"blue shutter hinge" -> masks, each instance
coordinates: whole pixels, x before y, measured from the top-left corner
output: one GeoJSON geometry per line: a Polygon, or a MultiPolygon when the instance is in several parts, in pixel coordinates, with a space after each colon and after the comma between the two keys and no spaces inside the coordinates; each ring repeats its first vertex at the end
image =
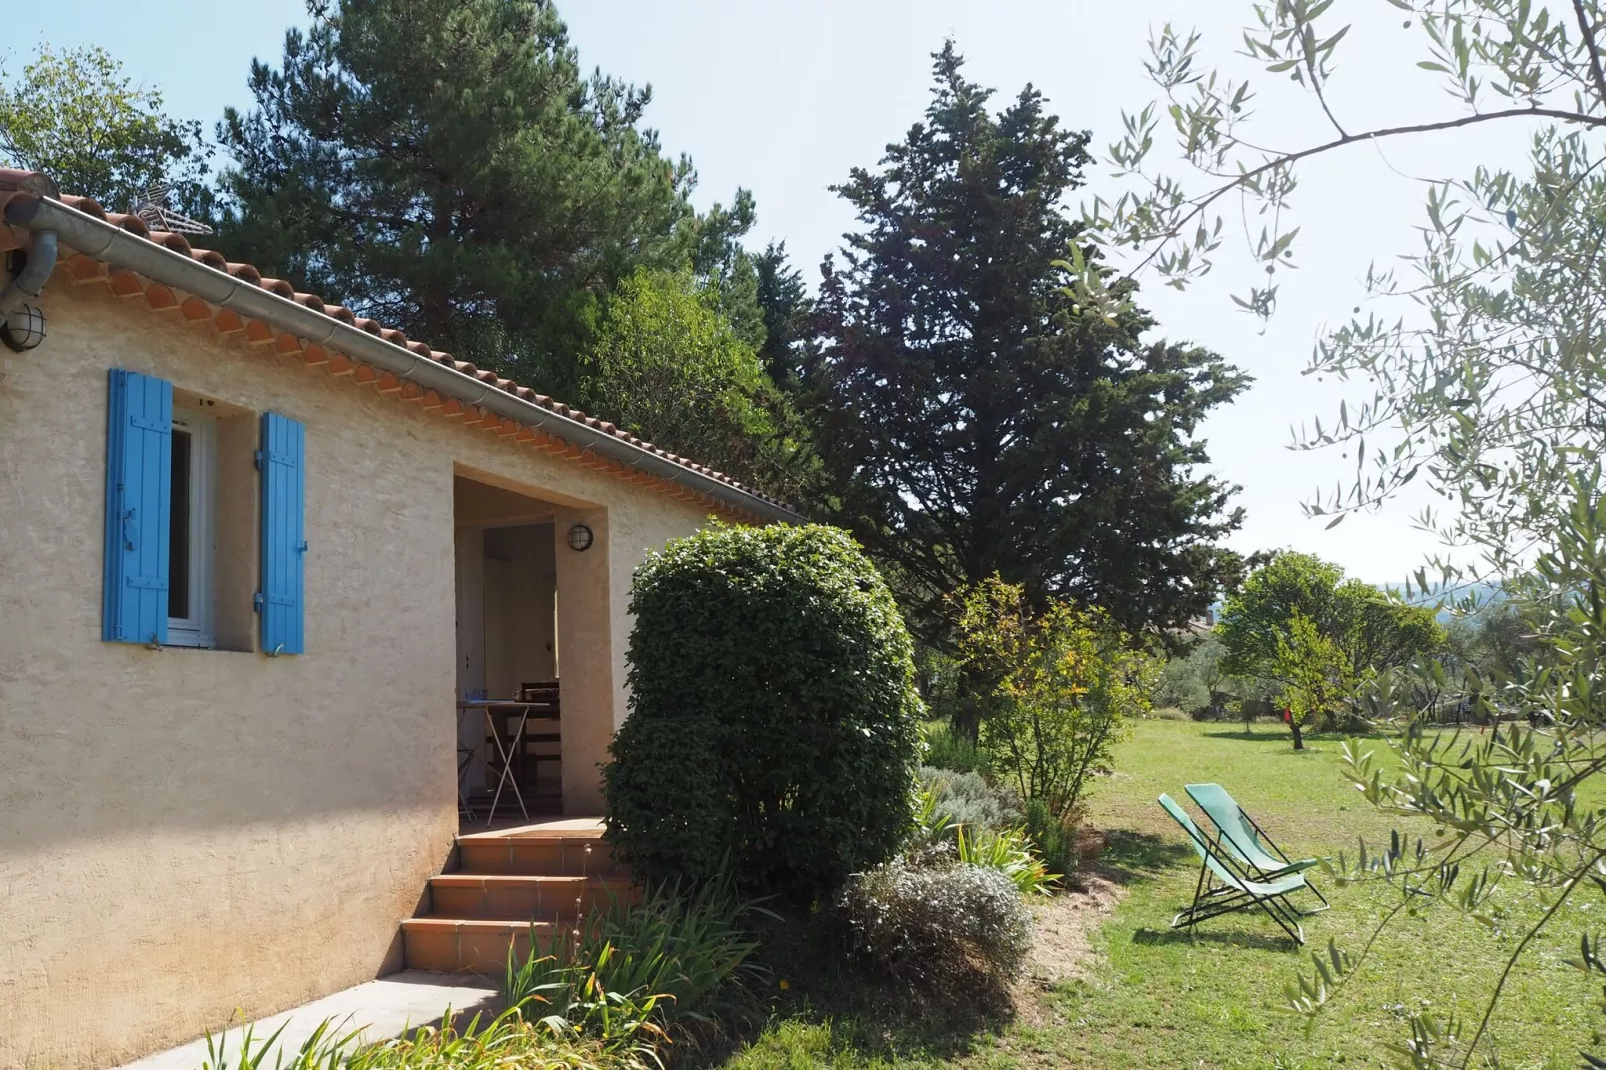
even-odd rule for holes
{"type": "Polygon", "coordinates": [[[258,471],[262,471],[264,460],[264,453],[260,448],[254,452],[254,466],[258,471]]]}
{"type": "Polygon", "coordinates": [[[264,604],[264,596],[260,591],[253,594],[253,611],[260,614],[263,610],[264,604]]]}

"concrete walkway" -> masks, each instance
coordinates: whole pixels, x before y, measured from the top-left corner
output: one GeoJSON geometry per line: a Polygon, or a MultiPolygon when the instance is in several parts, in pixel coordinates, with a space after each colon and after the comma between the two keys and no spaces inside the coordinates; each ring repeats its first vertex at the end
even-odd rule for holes
{"type": "MultiPolygon", "coordinates": [[[[438,1024],[448,1006],[459,1023],[465,1023],[476,1012],[482,1012],[481,1021],[486,1022],[502,1008],[497,986],[476,978],[419,971],[403,971],[334,994],[252,1024],[252,1050],[257,1051],[265,1039],[284,1026],[275,1049],[287,1062],[323,1021],[331,1020],[331,1031],[338,1036],[361,1028],[364,1041],[391,1039],[420,1026],[438,1024]]],[[[205,1037],[126,1065],[122,1070],[199,1070],[208,1060],[208,1041],[205,1037]]],[[[231,1027],[222,1039],[222,1059],[212,1065],[238,1067],[243,1027],[231,1027]]],[[[277,1060],[271,1054],[265,1064],[271,1068],[277,1060]]]]}

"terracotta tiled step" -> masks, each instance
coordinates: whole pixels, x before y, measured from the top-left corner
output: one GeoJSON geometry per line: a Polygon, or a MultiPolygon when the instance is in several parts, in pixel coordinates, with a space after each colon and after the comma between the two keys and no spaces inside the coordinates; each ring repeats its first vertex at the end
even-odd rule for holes
{"type": "Polygon", "coordinates": [[[503,874],[557,876],[623,876],[622,871],[613,864],[609,845],[598,836],[572,836],[535,835],[490,837],[464,836],[458,838],[459,872],[466,874],[499,875],[503,874]]]}
{"type": "Polygon", "coordinates": [[[488,917],[531,917],[576,918],[595,908],[606,908],[615,897],[623,905],[634,905],[640,894],[624,877],[604,877],[466,873],[438,875],[429,881],[434,915],[465,918],[488,917]]]}
{"type": "Polygon", "coordinates": [[[432,914],[402,921],[406,967],[410,969],[455,973],[471,972],[488,976],[499,976],[505,971],[510,945],[520,961],[529,954],[532,927],[543,945],[570,929],[568,923],[549,919],[532,921],[528,918],[452,918],[432,914]]]}

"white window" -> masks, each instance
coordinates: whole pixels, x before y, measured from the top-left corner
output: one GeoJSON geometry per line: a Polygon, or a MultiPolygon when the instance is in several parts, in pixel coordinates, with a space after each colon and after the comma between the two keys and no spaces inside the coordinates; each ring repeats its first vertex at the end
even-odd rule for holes
{"type": "Polygon", "coordinates": [[[215,647],[213,628],[214,583],[216,428],[216,418],[191,410],[174,407],[172,429],[168,617],[168,644],[176,646],[215,647]]]}

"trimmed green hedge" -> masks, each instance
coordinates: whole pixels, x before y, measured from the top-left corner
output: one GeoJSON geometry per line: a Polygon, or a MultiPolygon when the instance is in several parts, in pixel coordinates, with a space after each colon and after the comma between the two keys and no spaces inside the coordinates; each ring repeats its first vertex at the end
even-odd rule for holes
{"type": "Polygon", "coordinates": [[[715,527],[671,543],[635,571],[631,608],[636,618],[628,655],[632,713],[612,743],[613,762],[603,772],[610,817],[608,835],[617,857],[639,877],[707,879],[728,863],[739,882],[754,890],[804,898],[836,890],[849,874],[892,857],[911,821],[911,786],[917,758],[921,704],[914,686],[912,645],[893,598],[873,566],[847,533],[829,526],[715,527]]]}

